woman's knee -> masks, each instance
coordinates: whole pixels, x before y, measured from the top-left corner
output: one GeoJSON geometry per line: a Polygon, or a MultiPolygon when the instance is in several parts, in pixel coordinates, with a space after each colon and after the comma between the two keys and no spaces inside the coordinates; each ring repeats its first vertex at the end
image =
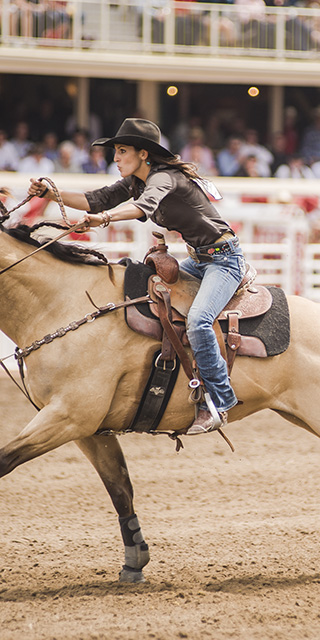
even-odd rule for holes
{"type": "Polygon", "coordinates": [[[207,314],[202,314],[196,313],[191,310],[188,315],[187,320],[187,336],[200,334],[201,332],[212,329],[213,321],[209,318],[207,314]]]}

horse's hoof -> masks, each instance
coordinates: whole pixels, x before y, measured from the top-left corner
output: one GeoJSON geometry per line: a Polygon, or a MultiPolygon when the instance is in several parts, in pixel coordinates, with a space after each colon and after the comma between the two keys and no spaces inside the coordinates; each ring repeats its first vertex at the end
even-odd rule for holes
{"type": "Polygon", "coordinates": [[[141,583],[145,582],[145,578],[142,571],[140,570],[135,570],[127,568],[123,568],[119,574],[119,581],[121,582],[132,583],[141,583]]]}

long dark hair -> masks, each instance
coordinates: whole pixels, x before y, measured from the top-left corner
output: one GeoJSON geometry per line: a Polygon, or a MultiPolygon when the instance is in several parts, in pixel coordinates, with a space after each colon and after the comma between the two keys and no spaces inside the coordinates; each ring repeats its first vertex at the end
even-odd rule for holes
{"type": "MultiPolygon", "coordinates": [[[[164,165],[173,168],[178,169],[182,173],[189,179],[201,179],[201,177],[197,171],[196,165],[182,161],[179,155],[165,157],[149,152],[148,157],[149,162],[153,165],[164,165]]],[[[131,188],[132,194],[134,199],[137,199],[141,194],[141,181],[133,175],[132,180],[131,188]]]]}

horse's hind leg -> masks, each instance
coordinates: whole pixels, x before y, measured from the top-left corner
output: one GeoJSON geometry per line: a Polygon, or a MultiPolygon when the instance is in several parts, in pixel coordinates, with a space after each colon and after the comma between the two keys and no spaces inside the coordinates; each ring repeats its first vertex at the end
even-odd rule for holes
{"type": "Polygon", "coordinates": [[[120,446],[115,436],[91,436],[77,441],[76,443],[93,465],[101,478],[108,492],[118,514],[121,531],[125,549],[125,563],[120,574],[120,581],[127,582],[144,582],[144,577],[142,571],[143,567],[149,562],[149,555],[148,546],[144,540],[137,516],[134,512],[133,501],[133,490],[125,460],[120,446]]]}

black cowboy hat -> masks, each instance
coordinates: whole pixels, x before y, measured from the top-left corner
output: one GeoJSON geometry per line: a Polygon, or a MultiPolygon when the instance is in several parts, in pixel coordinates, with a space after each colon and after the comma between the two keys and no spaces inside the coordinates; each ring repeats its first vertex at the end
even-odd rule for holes
{"type": "Polygon", "coordinates": [[[152,122],[144,119],[136,118],[127,118],[121,125],[115,136],[111,138],[100,138],[93,142],[92,145],[101,145],[109,147],[112,147],[116,144],[123,144],[146,150],[152,153],[154,153],[163,157],[174,157],[174,154],[160,145],[161,135],[159,127],[152,122]]]}

